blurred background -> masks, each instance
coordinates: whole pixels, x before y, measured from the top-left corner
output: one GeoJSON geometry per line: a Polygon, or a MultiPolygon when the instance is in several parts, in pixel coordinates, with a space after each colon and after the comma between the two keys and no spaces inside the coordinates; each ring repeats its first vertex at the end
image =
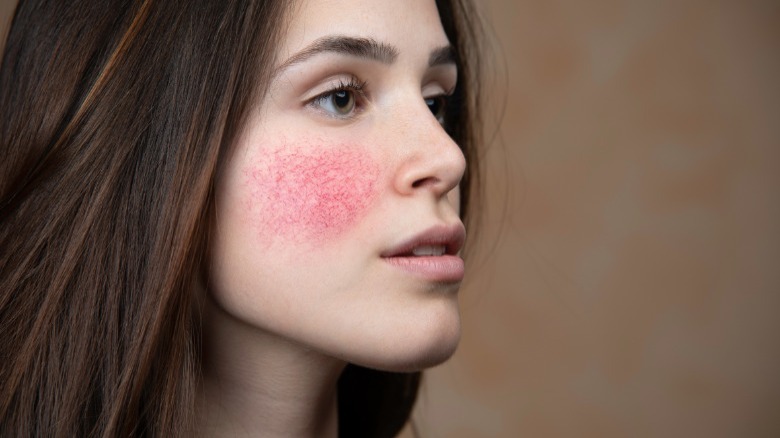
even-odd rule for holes
{"type": "MultiPolygon", "coordinates": [[[[451,361],[427,373],[415,417],[420,437],[780,437],[780,144],[780,1],[664,0],[483,0],[479,5],[489,25],[491,60],[488,76],[488,133],[495,139],[485,148],[486,182],[485,215],[462,294],[464,333],[460,348],[451,361]]],[[[14,1],[0,0],[0,36],[3,30],[14,1]]]]}
{"type": "Polygon", "coordinates": [[[490,74],[488,126],[501,125],[486,153],[486,218],[462,293],[464,332],[460,349],[449,363],[430,371],[415,415],[421,437],[780,437],[780,1],[658,0],[484,0],[479,4],[492,33],[493,68],[490,74]]]}

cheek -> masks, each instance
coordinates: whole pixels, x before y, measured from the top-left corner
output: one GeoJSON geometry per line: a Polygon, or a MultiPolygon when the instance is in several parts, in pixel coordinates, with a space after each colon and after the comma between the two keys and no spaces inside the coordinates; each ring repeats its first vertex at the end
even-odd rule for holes
{"type": "Polygon", "coordinates": [[[248,196],[246,204],[247,218],[264,240],[279,238],[301,242],[322,243],[340,235],[353,227],[365,216],[376,197],[376,188],[379,175],[379,166],[367,153],[345,147],[338,148],[323,146],[308,147],[306,152],[287,146],[264,156],[245,171],[245,180],[248,196]],[[315,154],[311,150],[320,151],[315,154]]]}

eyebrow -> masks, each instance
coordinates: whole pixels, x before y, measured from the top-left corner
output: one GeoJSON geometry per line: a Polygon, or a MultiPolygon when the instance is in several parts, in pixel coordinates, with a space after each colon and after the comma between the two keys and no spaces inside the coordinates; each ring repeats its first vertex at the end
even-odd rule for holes
{"type": "MultiPolygon", "coordinates": [[[[343,36],[326,36],[318,39],[286,60],[275,70],[275,74],[293,65],[301,63],[317,55],[325,53],[333,53],[372,60],[386,64],[392,64],[399,56],[399,50],[391,45],[383,43],[371,38],[362,38],[343,36]]],[[[456,58],[454,49],[451,44],[432,50],[428,61],[429,67],[445,64],[454,63],[456,58]]]]}
{"type": "Polygon", "coordinates": [[[429,67],[447,64],[456,64],[456,51],[454,47],[450,45],[448,45],[438,48],[431,52],[428,63],[429,67]]]}

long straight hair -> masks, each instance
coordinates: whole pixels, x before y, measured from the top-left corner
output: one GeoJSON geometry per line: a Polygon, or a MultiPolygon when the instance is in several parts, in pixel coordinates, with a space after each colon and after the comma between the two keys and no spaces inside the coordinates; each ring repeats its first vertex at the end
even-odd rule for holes
{"type": "MultiPolygon", "coordinates": [[[[264,95],[291,2],[243,0],[108,0],[94,1],[22,0],[16,9],[0,67],[0,355],[0,436],[183,436],[192,430],[200,358],[199,321],[194,313],[193,280],[207,260],[209,232],[214,217],[213,184],[219,165],[252,108],[264,95]]],[[[339,382],[339,427],[341,436],[393,436],[408,420],[417,392],[419,373],[396,375],[349,365],[339,382]]],[[[476,78],[468,61],[474,57],[468,7],[437,1],[445,30],[459,53],[460,78],[450,122],[452,137],[463,147],[470,165],[461,187],[465,215],[476,176],[476,78]]]]}

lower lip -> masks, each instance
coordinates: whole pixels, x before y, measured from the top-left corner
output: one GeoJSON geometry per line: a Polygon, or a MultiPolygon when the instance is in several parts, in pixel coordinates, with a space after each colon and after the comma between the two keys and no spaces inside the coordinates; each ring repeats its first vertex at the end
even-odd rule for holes
{"type": "Polygon", "coordinates": [[[385,261],[394,266],[414,275],[421,277],[427,280],[441,282],[459,282],[463,280],[465,269],[464,262],[460,257],[453,255],[443,255],[441,256],[412,256],[384,257],[385,261]]]}

